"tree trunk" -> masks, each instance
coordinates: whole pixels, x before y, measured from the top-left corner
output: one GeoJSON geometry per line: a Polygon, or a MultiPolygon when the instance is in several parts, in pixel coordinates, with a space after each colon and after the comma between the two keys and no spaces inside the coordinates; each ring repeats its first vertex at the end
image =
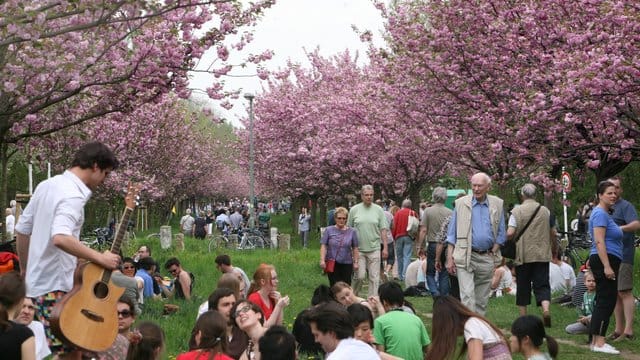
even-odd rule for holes
{"type": "Polygon", "coordinates": [[[317,205],[318,203],[318,216],[319,218],[316,224],[321,227],[325,227],[328,225],[327,222],[327,217],[326,215],[328,211],[327,206],[327,200],[325,199],[319,199],[317,205]]]}
{"type": "MultiPolygon", "coordinates": [[[[5,141],[0,146],[0,202],[3,206],[2,209],[9,207],[9,203],[7,198],[8,180],[7,172],[8,164],[8,145],[5,141]]],[[[0,229],[1,238],[4,239],[5,231],[6,231],[4,225],[0,229]]],[[[2,224],[5,221],[0,221],[2,224]]]]}

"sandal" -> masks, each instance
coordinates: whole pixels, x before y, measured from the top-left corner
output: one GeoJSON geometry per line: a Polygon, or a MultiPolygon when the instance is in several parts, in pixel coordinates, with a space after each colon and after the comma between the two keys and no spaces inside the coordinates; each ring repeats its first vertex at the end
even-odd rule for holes
{"type": "Polygon", "coordinates": [[[622,334],[616,333],[618,332],[614,332],[608,336],[607,339],[607,340],[611,340],[612,341],[617,339],[622,336],[620,335],[622,334]]]}
{"type": "Polygon", "coordinates": [[[627,333],[620,335],[615,339],[612,341],[617,342],[618,342],[626,340],[632,341],[635,340],[635,336],[632,334],[625,334],[627,333]]]}

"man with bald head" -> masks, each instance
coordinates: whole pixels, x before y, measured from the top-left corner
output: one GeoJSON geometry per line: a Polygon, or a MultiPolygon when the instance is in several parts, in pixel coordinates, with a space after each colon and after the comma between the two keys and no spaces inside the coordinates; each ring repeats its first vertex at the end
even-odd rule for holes
{"type": "Polygon", "coordinates": [[[447,270],[452,274],[457,274],[459,283],[461,300],[463,304],[473,311],[484,316],[490,293],[490,287],[495,262],[502,260],[498,248],[506,241],[503,202],[501,198],[488,194],[491,187],[491,178],[485,173],[475,173],[471,178],[472,194],[464,196],[455,201],[455,206],[448,229],[447,238],[448,247],[447,252],[447,270]]]}

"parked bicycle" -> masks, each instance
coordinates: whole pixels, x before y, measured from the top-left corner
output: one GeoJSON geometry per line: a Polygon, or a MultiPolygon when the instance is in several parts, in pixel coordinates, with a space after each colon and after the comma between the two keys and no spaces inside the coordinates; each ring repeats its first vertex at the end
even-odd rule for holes
{"type": "Polygon", "coordinates": [[[93,236],[81,238],[81,243],[98,251],[102,251],[110,249],[113,242],[113,237],[111,232],[108,227],[101,227],[93,230],[93,236]]]}
{"type": "Polygon", "coordinates": [[[208,246],[208,251],[213,252],[217,248],[232,248],[239,243],[239,238],[238,234],[234,233],[229,234],[221,233],[223,234],[218,234],[211,237],[210,238],[208,246]]]}
{"type": "Polygon", "coordinates": [[[574,268],[578,268],[588,257],[588,251],[583,251],[586,249],[590,249],[592,242],[591,238],[589,234],[575,231],[564,232],[562,231],[558,231],[558,241],[561,251],[561,259],[566,262],[574,268]],[[566,246],[562,247],[563,242],[561,241],[566,237],[568,239],[566,246]]]}

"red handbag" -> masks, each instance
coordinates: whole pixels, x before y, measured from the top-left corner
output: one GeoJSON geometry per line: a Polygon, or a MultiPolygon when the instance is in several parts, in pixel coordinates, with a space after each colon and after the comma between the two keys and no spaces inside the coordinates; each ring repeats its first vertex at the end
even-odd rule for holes
{"type": "Polygon", "coordinates": [[[333,273],[335,269],[335,265],[336,261],[334,260],[326,260],[325,263],[324,273],[333,273]]]}

